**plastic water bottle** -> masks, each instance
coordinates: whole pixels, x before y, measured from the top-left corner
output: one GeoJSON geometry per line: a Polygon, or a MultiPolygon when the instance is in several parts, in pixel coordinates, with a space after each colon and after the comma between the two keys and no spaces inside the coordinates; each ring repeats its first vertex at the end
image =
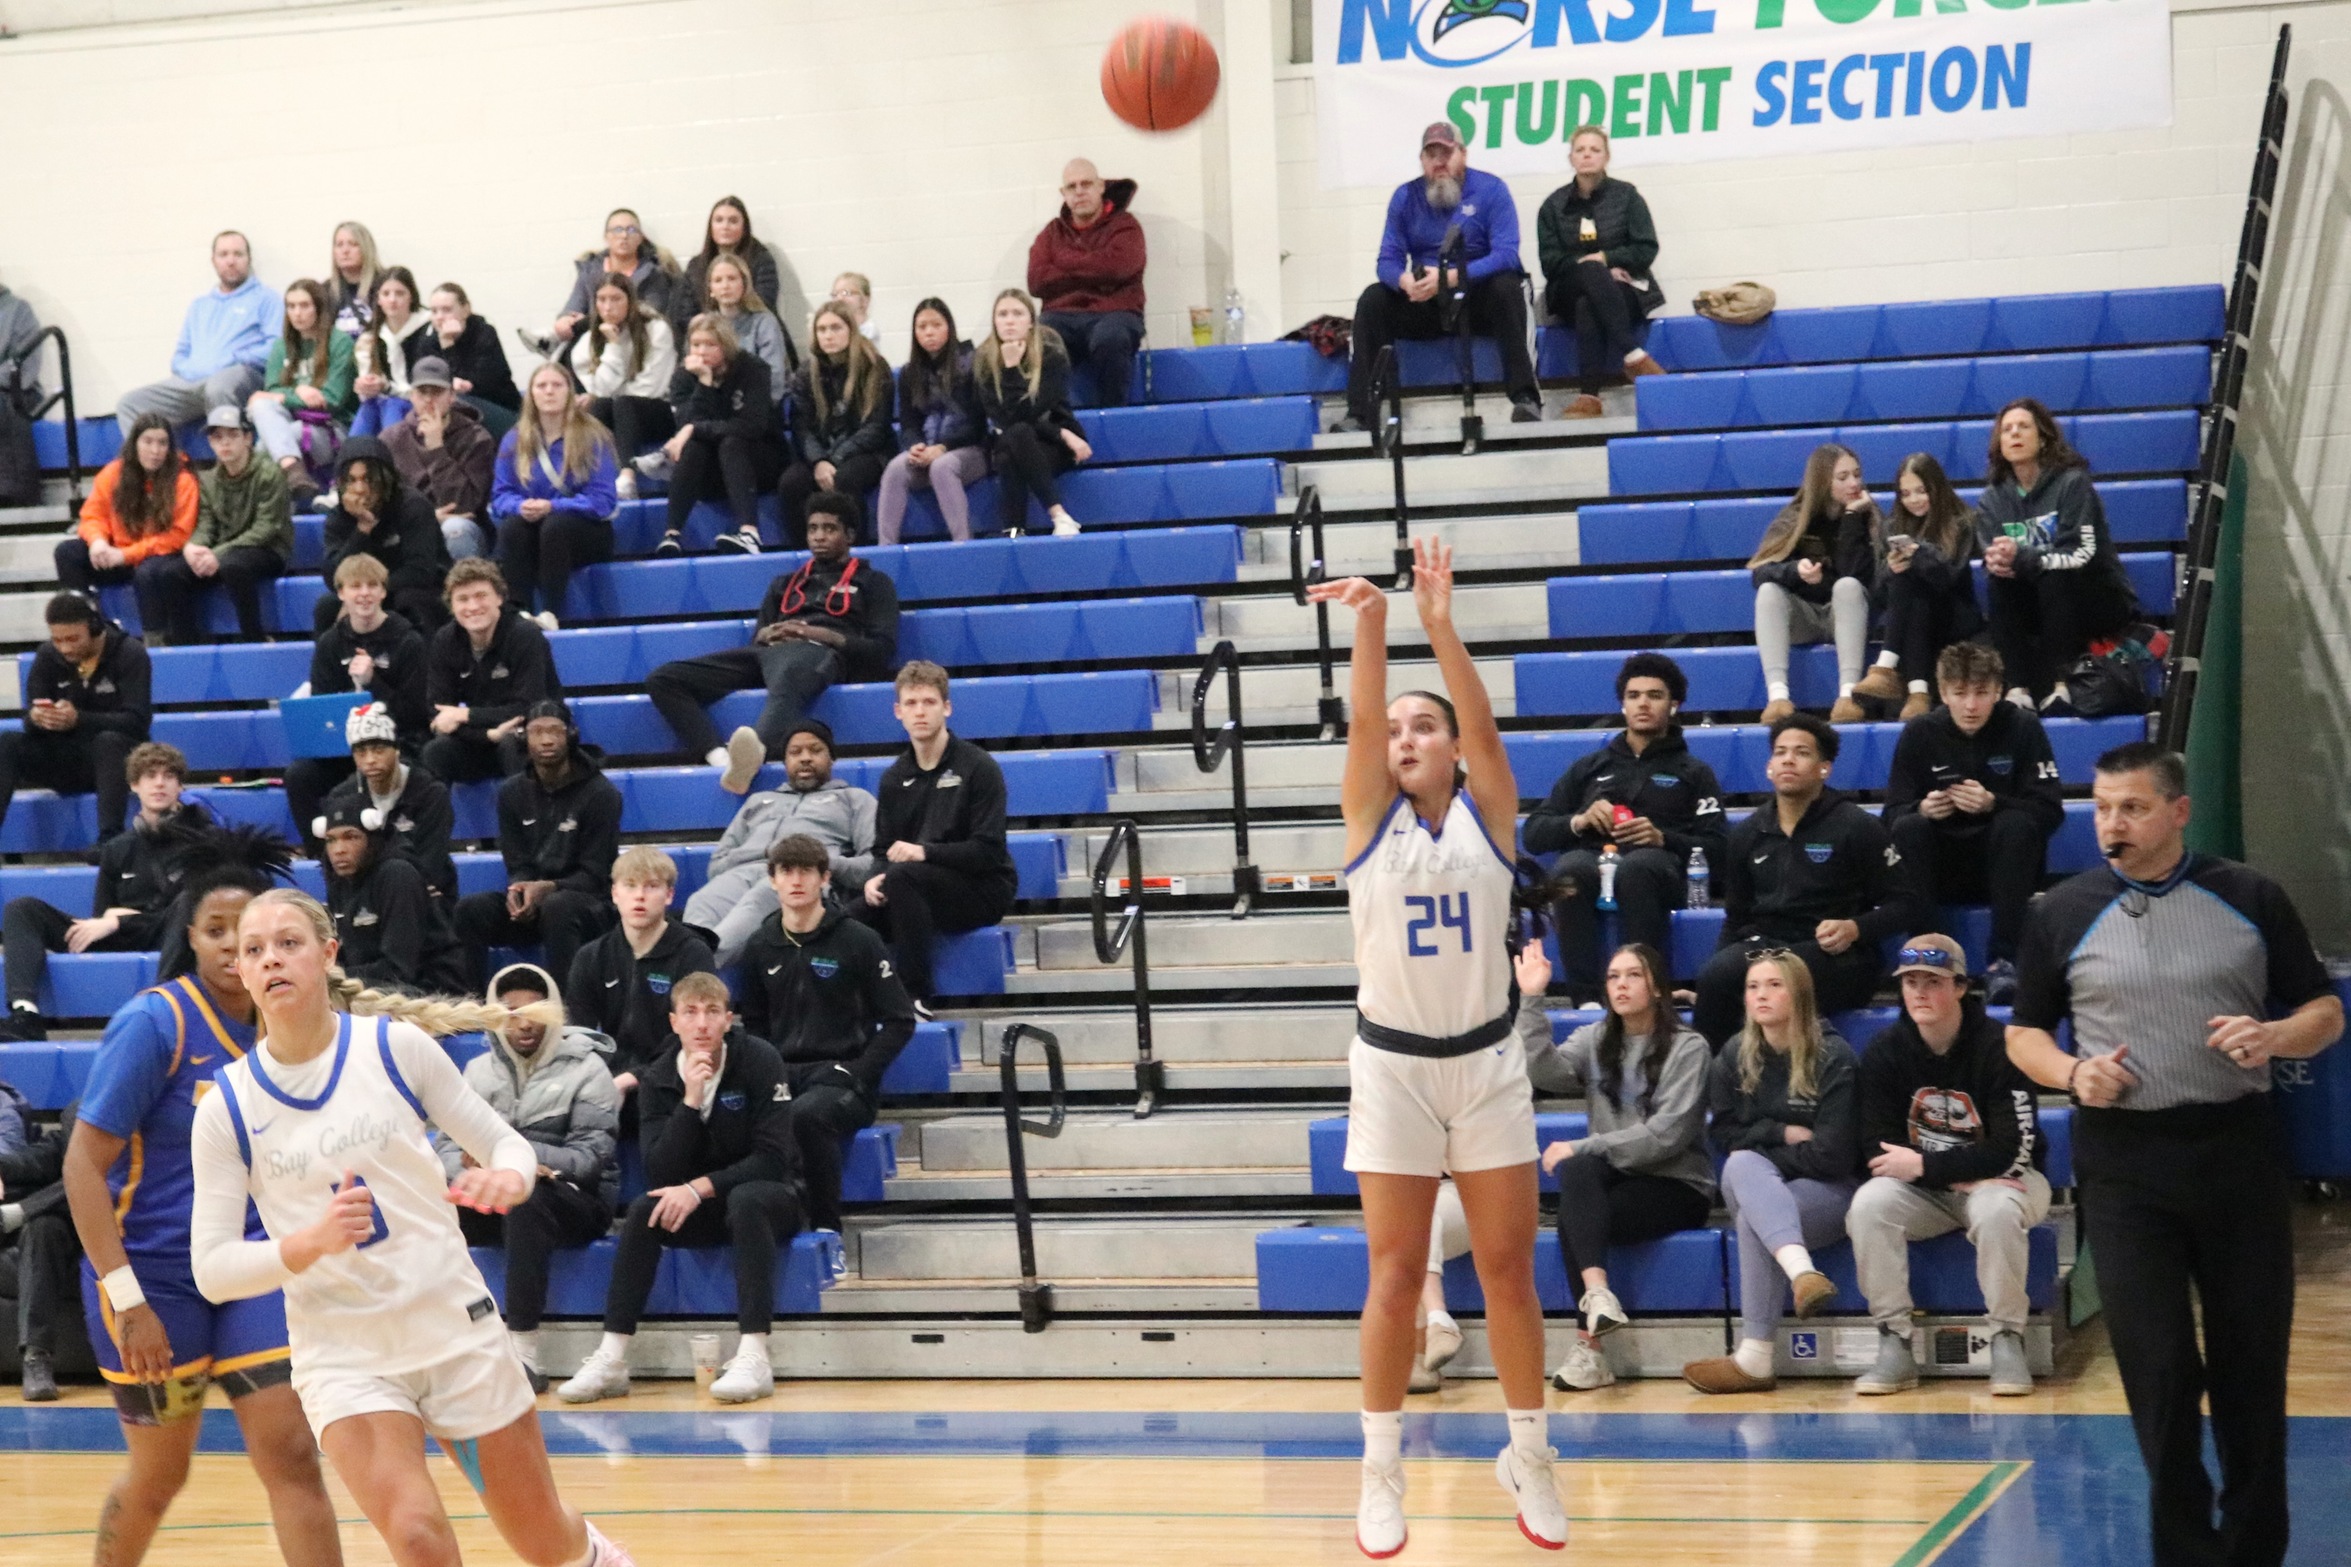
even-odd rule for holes
{"type": "Polygon", "coordinates": [[[1223,304],[1225,343],[1232,345],[1242,344],[1245,340],[1245,306],[1241,292],[1235,287],[1228,287],[1224,295],[1223,304]]]}
{"type": "Polygon", "coordinates": [[[1620,852],[1612,842],[1604,847],[1599,858],[1599,894],[1596,905],[1599,910],[1614,912],[1617,908],[1616,883],[1620,852]]]}
{"type": "Polygon", "coordinates": [[[1692,911],[1711,908],[1710,867],[1702,848],[1693,848],[1688,862],[1686,907],[1692,911]]]}

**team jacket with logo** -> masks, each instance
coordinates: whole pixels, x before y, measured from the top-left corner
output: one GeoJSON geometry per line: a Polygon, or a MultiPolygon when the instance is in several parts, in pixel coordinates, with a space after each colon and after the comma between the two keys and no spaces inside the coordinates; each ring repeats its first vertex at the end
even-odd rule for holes
{"type": "MultiPolygon", "coordinates": [[[[1927,794],[1964,780],[1973,780],[1997,797],[1996,811],[2022,811],[2031,817],[2045,837],[2056,832],[2063,819],[2062,785],[2052,749],[2038,717],[2004,701],[1997,703],[1983,727],[1972,737],[1961,732],[1945,706],[1906,722],[1893,755],[1882,818],[1888,825],[1918,810],[1918,802],[1927,794]]],[[[1945,832],[1965,834],[1987,827],[1993,816],[1956,813],[1937,824],[1945,832]]]]}
{"type": "Polygon", "coordinates": [[[571,1021],[609,1036],[616,1047],[609,1064],[612,1073],[640,1072],[655,1058],[670,1030],[670,990],[675,981],[690,973],[717,972],[708,944],[672,918],[644,959],[637,959],[625,930],[617,927],[579,949],[562,995],[571,1021]]]}
{"type": "Polygon", "coordinates": [[[802,936],[784,931],[780,913],[770,915],[745,945],[741,1013],[745,1028],[773,1039],[796,1087],[803,1089],[827,1076],[852,1082],[870,1103],[878,1097],[881,1078],[911,1036],[916,1021],[911,999],[893,970],[885,944],[873,929],[828,909],[816,929],[802,936]]]}
{"type": "Polygon", "coordinates": [[[328,906],[340,945],[338,964],[348,976],[378,988],[397,988],[419,993],[463,994],[468,974],[462,948],[445,909],[433,898],[420,871],[410,862],[385,852],[378,836],[370,863],[355,877],[328,876],[328,906]]]}
{"type": "Polygon", "coordinates": [[[1880,1144],[1907,1145],[1921,1152],[1924,1171],[1917,1185],[1942,1190],[1959,1183],[2001,1178],[2017,1179],[2044,1162],[2033,1085],[2007,1058],[2004,1027],[1986,1016],[1978,998],[1968,997],[1959,1034],[1947,1054],[1933,1052],[1906,1013],[1874,1038],[1861,1058],[1859,1073],[1860,1117],[1863,1163],[1881,1151],[1880,1144]]]}
{"type": "Polygon", "coordinates": [[[368,652],[373,668],[367,688],[371,696],[388,708],[396,724],[403,753],[413,752],[427,735],[432,714],[426,693],[427,644],[421,634],[402,615],[387,611],[381,624],[371,632],[356,632],[341,615],[315,640],[309,681],[312,695],[345,694],[356,690],[349,668],[358,652],[368,652]]]}
{"type": "Polygon", "coordinates": [[[1017,890],[1017,874],[1006,843],[1007,788],[999,765],[979,746],[951,735],[938,766],[927,773],[917,765],[911,744],[897,756],[875,787],[878,804],[874,846],[881,853],[898,840],[922,844],[927,862],[951,869],[980,884],[993,882],[1000,888],[1007,907],[1017,890]]]}
{"type": "Polygon", "coordinates": [[[795,1176],[796,1154],[790,1131],[790,1091],[782,1063],[773,1046],[737,1027],[727,1037],[718,1076],[708,1088],[707,1114],[684,1104],[679,1047],[674,1035],[639,1082],[639,1133],[648,1187],[678,1185],[705,1176],[711,1180],[715,1199],[723,1199],[733,1187],[749,1182],[787,1182],[795,1176]]]}
{"type": "Polygon", "coordinates": [[[618,852],[618,836],[623,803],[619,790],[602,774],[596,761],[582,747],[573,747],[563,781],[552,790],[542,784],[535,766],[505,781],[498,793],[499,850],[511,881],[551,880],[559,887],[600,897],[608,896],[611,869],[618,852]]]}
{"type": "MultiPolygon", "coordinates": [[[[70,663],[47,642],[35,650],[21,693],[27,706],[37,700],[69,702],[80,718],[71,734],[84,735],[105,730],[144,740],[149,733],[152,716],[150,657],[144,643],[108,621],[96,658],[87,670],[70,663]]],[[[27,740],[39,740],[53,733],[27,725],[27,740]]]]}
{"type": "Polygon", "coordinates": [[[455,733],[469,740],[486,743],[490,730],[524,714],[535,702],[564,695],[551,647],[543,630],[510,603],[502,608],[487,647],[477,651],[464,627],[449,622],[434,633],[428,653],[427,690],[431,705],[466,706],[469,718],[455,733]]]}
{"type": "Polygon", "coordinates": [[[1731,830],[1717,881],[1726,915],[1721,944],[1734,945],[1754,936],[1793,943],[1810,940],[1821,920],[1855,919],[1865,945],[1918,929],[1923,912],[1885,826],[1839,791],[1825,789],[1803,815],[1793,836],[1781,832],[1776,800],[1769,800],[1731,830]]]}
{"type": "Polygon", "coordinates": [[[1524,845],[1530,853],[1547,853],[1579,847],[1597,850],[1610,840],[1600,833],[1578,833],[1569,827],[1570,820],[1604,798],[1654,822],[1665,836],[1664,850],[1684,863],[1693,849],[1703,849],[1711,866],[1721,865],[1726,828],[1718,781],[1710,766],[1690,753],[1677,725],[1636,756],[1623,731],[1570,766],[1524,825],[1524,845]]]}
{"type": "MultiPolygon", "coordinates": [[[[418,764],[409,763],[401,791],[388,814],[383,828],[385,852],[414,864],[430,888],[443,902],[453,904],[459,892],[451,850],[454,823],[453,808],[446,785],[418,764]]],[[[372,804],[364,778],[355,772],[330,791],[327,800],[329,810],[338,797],[361,798],[372,804]]]]}

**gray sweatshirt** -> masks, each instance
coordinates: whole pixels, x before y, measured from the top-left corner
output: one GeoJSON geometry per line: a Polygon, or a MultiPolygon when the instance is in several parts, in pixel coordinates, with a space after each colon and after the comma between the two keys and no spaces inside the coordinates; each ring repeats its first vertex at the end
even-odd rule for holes
{"type": "Polygon", "coordinates": [[[1575,1144],[1578,1157],[1598,1154],[1619,1170],[1681,1180],[1711,1198],[1716,1189],[1711,1162],[1701,1143],[1706,1117],[1706,1078],[1710,1052],[1703,1037],[1685,1025],[1678,1028],[1647,1113],[1640,1105],[1646,1082],[1639,1068],[1648,1050],[1647,1036],[1626,1037],[1622,1078],[1615,1100],[1601,1094],[1597,1053],[1603,1024],[1595,1022],[1576,1029],[1564,1042],[1552,1042],[1548,1018],[1540,1006],[1522,1006],[1518,1023],[1532,1085],[1538,1093],[1558,1095],[1586,1094],[1590,1131],[1575,1144]]]}
{"type": "Polygon", "coordinates": [[[878,807],[874,795],[837,779],[829,779],[816,789],[802,793],[789,787],[756,793],[747,798],[712,852],[707,873],[713,877],[742,865],[763,863],[769,848],[784,835],[803,834],[819,839],[830,852],[836,886],[860,888],[872,872],[878,807]]]}

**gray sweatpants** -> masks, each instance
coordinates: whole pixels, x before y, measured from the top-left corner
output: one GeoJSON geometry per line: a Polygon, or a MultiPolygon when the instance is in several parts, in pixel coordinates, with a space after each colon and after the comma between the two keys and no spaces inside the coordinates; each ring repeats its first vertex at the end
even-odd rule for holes
{"type": "Polygon", "coordinates": [[[263,374],[259,367],[239,363],[230,365],[200,382],[171,377],[126,391],[117,399],[117,423],[126,437],[139,416],[151,412],[162,412],[177,426],[202,420],[214,406],[244,407],[251,395],[262,388],[263,374]]]}
{"type": "Polygon", "coordinates": [[[2030,1229],[2046,1217],[2051,1199],[2049,1183],[2039,1171],[2029,1171],[2020,1189],[1990,1182],[1978,1183],[1970,1193],[1930,1189],[1884,1177],[1871,1178],[1854,1195],[1846,1222],[1853,1244],[1860,1284],[1877,1325],[1907,1331],[1913,1304],[1909,1283],[1909,1242],[1929,1239],[1964,1227],[1976,1253],[1977,1276],[1993,1331],[2022,1331],[2029,1312],[2027,1285],[2030,1229]]]}
{"type": "Polygon", "coordinates": [[[1870,608],[1867,590],[1858,579],[1847,577],[1834,582],[1830,604],[1823,606],[1795,596],[1776,583],[1765,583],[1756,588],[1754,618],[1756,645],[1767,685],[1788,683],[1792,645],[1835,641],[1841,687],[1850,687],[1861,680],[1866,665],[1870,608]]]}
{"type": "Polygon", "coordinates": [[[1742,1339],[1770,1340],[1789,1301],[1789,1282],[1774,1255],[1779,1248],[1796,1243],[1815,1250],[1832,1244],[1845,1233],[1846,1212],[1854,1193],[1854,1182],[1823,1182],[1808,1178],[1786,1179],[1762,1153],[1741,1149],[1730,1154],[1721,1172],[1720,1187],[1735,1224],[1739,1253],[1742,1339]]]}
{"type": "Polygon", "coordinates": [[[719,940],[714,959],[722,970],[739,962],[749,938],[766,918],[778,910],[778,898],[762,860],[730,868],[712,877],[688,899],[684,913],[685,922],[714,931],[719,940]]]}

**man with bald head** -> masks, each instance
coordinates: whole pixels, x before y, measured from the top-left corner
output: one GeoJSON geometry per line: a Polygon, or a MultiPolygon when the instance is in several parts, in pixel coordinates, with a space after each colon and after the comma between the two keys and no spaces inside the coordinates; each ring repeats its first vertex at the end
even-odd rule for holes
{"type": "Polygon", "coordinates": [[[1130,211],[1137,183],[1126,179],[1105,181],[1092,162],[1074,158],[1062,171],[1060,191],[1064,201],[1058,217],[1043,228],[1031,245],[1027,275],[1029,291],[1039,299],[1042,320],[1061,336],[1073,364],[1089,367],[1099,405],[1121,406],[1127,403],[1134,356],[1144,332],[1146,245],[1143,228],[1130,211]]]}

